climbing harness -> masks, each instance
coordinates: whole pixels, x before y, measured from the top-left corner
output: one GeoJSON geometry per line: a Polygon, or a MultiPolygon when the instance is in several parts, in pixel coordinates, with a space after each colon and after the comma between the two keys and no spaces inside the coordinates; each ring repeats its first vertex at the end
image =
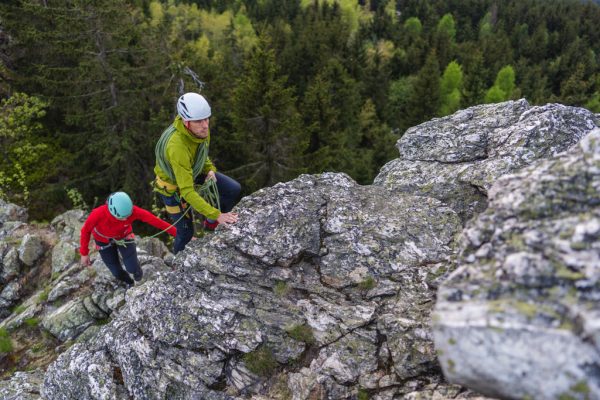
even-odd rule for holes
{"type": "MultiPolygon", "coordinates": [[[[195,189],[198,193],[201,196],[212,206],[220,210],[220,200],[217,186],[215,181],[211,179],[207,179],[202,185],[196,185],[195,189]]],[[[126,247],[129,243],[135,243],[134,238],[134,234],[132,233],[121,239],[117,239],[105,236],[96,229],[98,228],[94,228],[94,232],[99,236],[109,241],[107,245],[103,246],[96,245],[97,250],[104,250],[114,245],[126,247]]],[[[174,222],[166,228],[148,238],[154,238],[167,231],[181,221],[192,208],[188,206],[184,208],[182,205],[181,209],[182,215],[174,222]]],[[[176,198],[178,202],[182,202],[177,192],[175,192],[176,198]]],[[[176,212],[180,212],[179,208],[176,212]]],[[[166,206],[171,207],[176,208],[173,206],[166,206]]]]}

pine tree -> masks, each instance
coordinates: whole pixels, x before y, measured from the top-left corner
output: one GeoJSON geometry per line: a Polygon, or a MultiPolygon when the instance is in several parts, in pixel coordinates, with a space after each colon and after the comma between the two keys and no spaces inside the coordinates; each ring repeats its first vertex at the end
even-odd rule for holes
{"type": "Polygon", "coordinates": [[[306,135],[300,124],[300,117],[295,106],[296,99],[291,88],[286,87],[286,76],[280,76],[273,51],[267,38],[263,36],[245,66],[245,71],[237,82],[233,100],[232,119],[238,147],[230,150],[238,153],[238,168],[229,172],[240,178],[247,190],[251,191],[293,178],[302,171],[302,156],[306,148],[306,135]]]}
{"type": "Polygon", "coordinates": [[[456,111],[460,108],[461,94],[463,75],[461,66],[455,61],[452,61],[446,68],[442,76],[440,83],[440,104],[439,115],[442,116],[448,115],[456,111]]]}
{"type": "Polygon", "coordinates": [[[487,71],[484,66],[483,57],[480,51],[470,46],[465,46],[463,59],[465,60],[463,64],[465,68],[463,98],[463,106],[469,106],[481,103],[485,95],[487,85],[486,81],[487,71]]]}
{"type": "Polygon", "coordinates": [[[411,126],[430,119],[435,116],[439,108],[440,94],[440,88],[439,84],[440,78],[440,74],[439,65],[435,51],[432,51],[428,56],[425,64],[417,76],[414,83],[412,94],[407,111],[407,120],[411,126]]]}
{"type": "Polygon", "coordinates": [[[516,86],[515,85],[515,73],[513,68],[509,65],[504,67],[498,72],[494,85],[490,88],[486,94],[485,101],[487,103],[496,103],[508,100],[515,97],[516,86]]]}
{"type": "Polygon", "coordinates": [[[153,134],[159,135],[161,128],[152,117],[163,109],[165,97],[160,95],[169,87],[168,65],[169,59],[155,51],[153,38],[145,33],[142,15],[126,3],[115,0],[100,0],[96,2],[58,0],[49,6],[34,0],[25,0],[2,7],[2,17],[15,41],[11,50],[17,77],[16,86],[42,98],[51,100],[47,121],[49,131],[61,132],[54,141],[73,154],[73,164],[64,159],[65,175],[89,198],[119,189],[129,191],[137,203],[148,203],[151,194],[147,186],[153,175],[153,134]]]}
{"type": "Polygon", "coordinates": [[[319,73],[306,92],[302,107],[302,112],[309,137],[309,144],[307,149],[306,160],[309,172],[318,173],[326,171],[347,171],[353,164],[351,151],[354,145],[350,139],[354,133],[359,120],[360,106],[360,97],[359,86],[349,75],[345,68],[336,60],[331,60],[326,69],[319,73]]]}

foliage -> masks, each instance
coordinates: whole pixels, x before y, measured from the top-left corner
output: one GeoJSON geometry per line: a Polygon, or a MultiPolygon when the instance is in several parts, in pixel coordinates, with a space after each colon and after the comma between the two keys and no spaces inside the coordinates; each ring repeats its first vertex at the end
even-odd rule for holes
{"type": "Polygon", "coordinates": [[[65,189],[67,194],[67,196],[71,202],[72,206],[72,208],[83,210],[88,210],[89,208],[83,198],[83,196],[77,189],[73,188],[68,188],[70,189],[65,189]]]}
{"type": "Polygon", "coordinates": [[[40,121],[45,115],[48,104],[38,98],[22,93],[15,93],[10,97],[0,102],[0,143],[2,150],[2,156],[0,160],[0,198],[27,205],[30,199],[30,189],[40,185],[46,177],[52,173],[52,163],[46,162],[54,156],[48,154],[52,147],[39,138],[39,134],[44,128],[40,121]],[[39,170],[39,165],[43,163],[47,165],[46,175],[39,170]]]}
{"type": "Polygon", "coordinates": [[[463,83],[463,74],[461,66],[455,61],[452,61],[446,68],[440,80],[440,106],[439,115],[442,116],[448,115],[456,111],[460,108],[461,94],[463,83]]]}
{"type": "Polygon", "coordinates": [[[511,99],[515,90],[515,73],[513,68],[509,65],[504,67],[498,72],[494,85],[487,91],[485,98],[485,103],[497,103],[511,99]]]}
{"type": "Polygon", "coordinates": [[[262,346],[255,351],[244,354],[243,360],[249,370],[253,373],[260,376],[268,376],[277,368],[278,364],[271,350],[266,346],[262,346]]]}
{"type": "Polygon", "coordinates": [[[232,113],[232,119],[235,132],[240,166],[236,170],[237,176],[250,191],[292,178],[302,171],[300,159],[306,145],[300,125],[300,116],[296,110],[293,89],[286,87],[287,78],[280,75],[275,59],[274,51],[270,46],[269,37],[263,36],[259,45],[253,52],[245,66],[245,72],[238,81],[233,95],[234,107],[232,113]]]}
{"type": "Polygon", "coordinates": [[[4,328],[0,328],[0,354],[6,353],[10,353],[13,349],[13,345],[10,336],[9,332],[4,328]]]}
{"type": "Polygon", "coordinates": [[[363,290],[364,291],[368,291],[376,287],[377,284],[375,279],[371,276],[368,276],[358,284],[359,289],[363,290]]]}
{"type": "Polygon", "coordinates": [[[12,312],[16,315],[20,314],[25,311],[27,307],[25,305],[21,304],[13,308],[12,312]]]}
{"type": "MultiPolygon", "coordinates": [[[[50,284],[41,291],[37,298],[37,302],[40,303],[47,301],[51,290],[50,284]]],[[[56,278],[52,278],[53,281],[56,278]]]]}
{"type": "Polygon", "coordinates": [[[312,330],[310,326],[306,324],[298,324],[286,330],[290,337],[298,341],[303,342],[307,344],[315,344],[315,339],[312,330]]]}
{"type": "Polygon", "coordinates": [[[279,297],[284,297],[289,293],[290,289],[286,282],[282,281],[278,281],[273,287],[273,290],[275,294],[279,297]]]}
{"type": "Polygon", "coordinates": [[[90,204],[117,189],[135,193],[136,204],[149,209],[153,196],[147,184],[153,179],[154,143],[174,116],[177,96],[188,91],[201,91],[211,102],[211,158],[220,170],[243,182],[245,194],[305,172],[342,171],[362,183],[371,183],[383,163],[396,156],[392,143],[409,127],[472,105],[525,97],[533,104],[557,102],[600,111],[600,4],[573,0],[509,0],[502,2],[490,0],[405,0],[401,1],[309,0],[127,0],[69,1],[7,0],[0,4],[0,19],[7,37],[0,60],[0,144],[0,196],[28,206],[32,219],[49,219],[76,201],[78,205],[90,204]],[[79,195],[64,190],[77,188],[79,195]]]}
{"type": "Polygon", "coordinates": [[[33,328],[34,328],[38,326],[40,321],[39,320],[38,318],[32,317],[33,318],[28,318],[24,320],[24,322],[28,327],[33,328]]]}

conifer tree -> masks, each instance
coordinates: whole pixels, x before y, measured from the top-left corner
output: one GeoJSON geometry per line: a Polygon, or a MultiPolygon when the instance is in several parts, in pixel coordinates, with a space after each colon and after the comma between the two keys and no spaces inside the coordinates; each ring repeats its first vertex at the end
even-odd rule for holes
{"type": "Polygon", "coordinates": [[[249,191],[290,179],[298,175],[302,170],[302,156],[306,148],[307,139],[300,123],[300,116],[295,107],[296,99],[291,88],[286,87],[286,77],[280,75],[268,37],[262,36],[257,46],[246,63],[244,72],[237,82],[233,100],[232,119],[238,146],[231,150],[237,153],[239,167],[229,172],[240,178],[249,191]]]}
{"type": "Polygon", "coordinates": [[[302,107],[302,113],[309,139],[306,157],[307,166],[310,172],[319,173],[326,171],[347,171],[354,163],[352,151],[357,144],[351,142],[350,138],[355,133],[360,114],[360,93],[358,84],[349,75],[346,69],[336,60],[331,60],[324,71],[318,74],[307,90],[302,107]]]}
{"type": "Polygon", "coordinates": [[[515,73],[513,67],[509,65],[504,67],[498,72],[494,85],[490,88],[486,94],[485,101],[487,103],[495,103],[505,101],[513,98],[516,90],[515,83],[515,73]]]}
{"type": "Polygon", "coordinates": [[[487,70],[485,69],[483,56],[479,50],[470,46],[466,46],[464,51],[465,55],[462,57],[466,60],[464,64],[465,70],[464,79],[463,102],[463,106],[468,106],[478,104],[482,102],[486,92],[486,88],[488,85],[486,82],[487,70]]]}
{"type": "Polygon", "coordinates": [[[415,79],[407,112],[407,122],[412,126],[427,120],[435,116],[439,108],[440,94],[440,74],[439,65],[435,51],[432,51],[428,56],[425,64],[415,79]]]}
{"type": "Polygon", "coordinates": [[[358,183],[365,184],[371,184],[374,178],[382,166],[397,155],[394,145],[397,138],[392,134],[390,129],[386,124],[381,122],[377,115],[374,102],[369,99],[367,99],[361,110],[359,127],[361,135],[361,140],[356,150],[356,154],[354,158],[355,171],[352,171],[351,175],[358,183]]]}
{"type": "Polygon", "coordinates": [[[22,0],[16,5],[7,5],[2,11],[9,32],[15,39],[11,54],[15,57],[15,72],[19,79],[15,84],[44,99],[52,99],[48,113],[47,123],[50,130],[55,127],[61,133],[53,140],[74,155],[72,164],[64,160],[66,176],[76,180],[71,183],[84,193],[88,199],[120,189],[135,193],[135,201],[143,204],[150,196],[147,186],[153,175],[152,133],[157,136],[162,128],[152,117],[160,111],[165,102],[172,103],[171,99],[161,96],[169,86],[168,59],[154,50],[153,38],[143,32],[142,15],[128,3],[115,0],[100,0],[96,2],[55,0],[50,7],[36,0],[22,0]]]}
{"type": "Polygon", "coordinates": [[[460,108],[461,92],[463,81],[463,75],[461,66],[455,61],[452,61],[446,68],[440,81],[440,104],[439,115],[442,116],[448,115],[456,111],[460,108]]]}

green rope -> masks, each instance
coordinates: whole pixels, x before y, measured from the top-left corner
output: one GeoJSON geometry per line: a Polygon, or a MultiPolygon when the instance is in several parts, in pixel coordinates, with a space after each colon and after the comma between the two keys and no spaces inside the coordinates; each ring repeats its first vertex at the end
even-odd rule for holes
{"type": "Polygon", "coordinates": [[[221,209],[218,188],[215,180],[211,179],[206,179],[204,184],[195,186],[195,188],[199,195],[202,197],[213,207],[220,210],[221,209]]]}
{"type": "MultiPolygon", "coordinates": [[[[177,182],[172,168],[167,158],[166,153],[167,144],[172,136],[176,131],[175,125],[171,125],[162,133],[155,147],[155,156],[159,168],[167,174],[172,182],[177,182]]],[[[192,168],[192,174],[194,179],[201,174],[207,159],[209,147],[207,142],[203,142],[198,145],[194,159],[194,164],[192,168]]]]}

